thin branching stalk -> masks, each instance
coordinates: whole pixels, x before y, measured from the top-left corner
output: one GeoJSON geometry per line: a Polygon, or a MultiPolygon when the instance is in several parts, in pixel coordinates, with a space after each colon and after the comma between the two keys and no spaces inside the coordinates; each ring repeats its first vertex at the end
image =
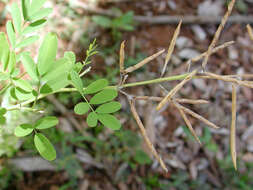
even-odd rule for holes
{"type": "Polygon", "coordinates": [[[161,73],[161,77],[163,77],[166,71],[167,65],[171,58],[172,54],[173,53],[176,42],[177,39],[180,32],[181,24],[182,24],[182,20],[181,20],[178,25],[174,33],[169,47],[168,52],[165,59],[165,63],[161,73]]]}
{"type": "Polygon", "coordinates": [[[196,118],[197,119],[198,119],[206,124],[211,127],[215,129],[218,129],[219,127],[213,123],[206,119],[200,115],[185,107],[179,104],[177,105],[186,113],[196,118]]]}
{"type": "Polygon", "coordinates": [[[184,120],[189,130],[198,143],[201,145],[201,142],[193,128],[191,124],[191,123],[182,109],[178,105],[176,101],[173,101],[173,105],[177,108],[180,114],[184,120]]]}
{"type": "Polygon", "coordinates": [[[142,135],[147,145],[151,152],[160,164],[163,169],[167,172],[168,172],[168,170],[164,163],[162,159],[158,154],[156,150],[150,140],[148,136],[144,126],[137,112],[134,104],[134,100],[133,99],[129,99],[129,102],[132,114],[137,123],[137,124],[140,129],[142,135]]]}
{"type": "Polygon", "coordinates": [[[164,53],[165,50],[164,49],[154,54],[153,55],[148,57],[142,61],[133,66],[130,67],[124,70],[126,71],[123,72],[127,73],[130,73],[140,68],[146,64],[150,62],[159,56],[163,53],[164,53]]]}
{"type": "Polygon", "coordinates": [[[170,101],[170,100],[183,86],[185,84],[192,79],[192,77],[196,75],[198,71],[199,70],[195,70],[189,74],[186,78],[173,88],[167,95],[158,105],[156,109],[159,110],[169,101],[170,101]]]}
{"type": "Polygon", "coordinates": [[[217,42],[224,27],[231,13],[235,3],[235,0],[233,0],[229,3],[228,8],[228,9],[221,22],[217,30],[211,43],[208,48],[208,50],[206,54],[202,63],[202,67],[203,69],[205,68],[208,61],[210,54],[211,56],[212,51],[214,48],[217,42]]]}
{"type": "Polygon", "coordinates": [[[231,112],[232,116],[231,122],[230,137],[230,147],[231,155],[233,163],[235,170],[237,170],[236,159],[236,88],[235,84],[232,83],[232,114],[231,112]]]}

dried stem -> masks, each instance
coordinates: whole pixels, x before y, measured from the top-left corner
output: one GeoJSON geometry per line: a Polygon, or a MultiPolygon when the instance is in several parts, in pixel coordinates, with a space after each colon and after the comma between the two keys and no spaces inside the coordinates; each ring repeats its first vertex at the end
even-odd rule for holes
{"type": "Polygon", "coordinates": [[[161,77],[163,77],[166,71],[167,65],[171,58],[172,53],[173,53],[177,38],[180,32],[181,24],[182,24],[182,20],[181,20],[178,25],[174,33],[169,47],[168,52],[165,59],[165,63],[163,68],[162,70],[161,77]]]}
{"type": "Polygon", "coordinates": [[[170,101],[171,97],[172,97],[182,88],[184,84],[191,80],[193,76],[195,76],[198,71],[199,70],[194,70],[193,72],[189,74],[186,78],[173,88],[167,95],[158,105],[156,109],[159,110],[169,101],[170,101]]]}
{"type": "Polygon", "coordinates": [[[253,42],[253,31],[250,25],[248,23],[247,28],[247,30],[250,38],[253,42]]]}
{"type": "Polygon", "coordinates": [[[173,105],[177,108],[180,113],[180,114],[183,118],[188,128],[193,136],[200,145],[201,145],[201,142],[194,130],[189,120],[184,112],[180,107],[181,106],[178,106],[176,101],[173,101],[173,105]]]}
{"type": "Polygon", "coordinates": [[[121,44],[120,49],[120,60],[119,64],[120,68],[120,73],[123,74],[124,72],[124,64],[125,54],[124,50],[125,46],[125,42],[124,40],[121,44]]]}
{"type": "Polygon", "coordinates": [[[168,170],[164,163],[162,159],[158,154],[150,140],[147,134],[144,126],[137,112],[134,104],[134,100],[132,99],[130,99],[129,102],[132,114],[136,121],[138,126],[140,129],[142,135],[147,145],[151,152],[160,164],[163,169],[167,172],[168,172],[168,170]]]}
{"type": "Polygon", "coordinates": [[[178,105],[182,110],[188,114],[189,114],[203,122],[211,127],[215,129],[218,129],[219,127],[211,122],[200,115],[185,107],[179,104],[178,105]]]}
{"type": "Polygon", "coordinates": [[[164,49],[160,51],[155,54],[152,54],[154,55],[148,57],[142,61],[133,66],[130,67],[125,70],[125,73],[129,73],[134,71],[138,69],[148,63],[153,60],[159,56],[163,53],[164,53],[165,50],[164,49]]]}
{"type": "Polygon", "coordinates": [[[235,3],[235,0],[233,0],[229,3],[228,8],[228,9],[221,22],[217,30],[211,43],[208,48],[208,50],[206,54],[202,63],[202,68],[205,68],[208,61],[210,54],[211,56],[212,51],[216,44],[218,40],[222,30],[224,27],[231,13],[235,3]]]}
{"type": "Polygon", "coordinates": [[[236,88],[235,84],[232,83],[232,117],[231,122],[230,139],[230,147],[231,155],[233,163],[235,169],[237,170],[236,159],[236,88]]]}

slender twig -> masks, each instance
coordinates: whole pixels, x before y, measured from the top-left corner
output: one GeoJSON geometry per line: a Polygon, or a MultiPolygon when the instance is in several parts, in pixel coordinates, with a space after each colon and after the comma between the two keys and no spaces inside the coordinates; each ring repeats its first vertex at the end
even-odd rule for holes
{"type": "Polygon", "coordinates": [[[236,159],[236,88],[235,84],[232,83],[232,115],[231,122],[230,139],[230,147],[231,155],[233,163],[235,170],[237,170],[236,159]]]}
{"type": "Polygon", "coordinates": [[[205,68],[212,51],[216,44],[220,36],[221,32],[225,25],[231,13],[235,3],[235,0],[233,0],[229,3],[228,8],[228,9],[221,22],[217,30],[211,43],[208,48],[208,50],[206,54],[202,63],[202,67],[203,69],[205,68]]]}
{"type": "Polygon", "coordinates": [[[186,78],[173,88],[167,95],[158,105],[156,109],[159,110],[169,101],[170,101],[171,97],[173,97],[183,86],[185,84],[192,79],[193,76],[196,75],[197,71],[198,73],[198,70],[194,70],[193,72],[189,74],[186,78]]]}
{"type": "Polygon", "coordinates": [[[196,118],[205,123],[211,127],[215,129],[218,129],[219,127],[211,122],[200,115],[185,107],[179,104],[177,105],[185,112],[190,115],[191,115],[196,118]]]}
{"type": "Polygon", "coordinates": [[[250,38],[253,42],[253,31],[250,25],[248,23],[247,28],[247,30],[250,38]]]}
{"type": "Polygon", "coordinates": [[[144,126],[137,112],[134,104],[134,100],[132,99],[130,99],[129,102],[132,114],[136,121],[138,126],[140,129],[142,135],[147,145],[151,152],[160,164],[163,169],[167,172],[168,172],[168,170],[164,163],[162,159],[158,154],[156,150],[150,140],[148,136],[144,126]]]}
{"type": "Polygon", "coordinates": [[[177,38],[180,32],[181,24],[182,24],[182,20],[181,20],[178,25],[173,35],[170,45],[168,49],[168,52],[166,56],[164,66],[161,73],[161,77],[163,77],[166,71],[167,65],[171,58],[172,53],[173,53],[177,38]]]}
{"type": "Polygon", "coordinates": [[[123,74],[124,72],[124,66],[125,52],[124,50],[125,46],[125,42],[124,40],[121,44],[120,49],[120,59],[119,63],[120,73],[123,74]]]}
{"type": "Polygon", "coordinates": [[[165,50],[164,49],[156,53],[151,56],[148,57],[142,61],[138,63],[137,64],[130,67],[126,69],[125,70],[125,71],[123,72],[128,73],[132,72],[138,69],[146,64],[150,62],[159,56],[163,53],[164,53],[165,50]]]}
{"type": "Polygon", "coordinates": [[[173,105],[177,108],[180,114],[184,120],[189,130],[198,143],[201,145],[201,142],[193,128],[189,120],[184,112],[176,102],[177,101],[173,101],[173,105]]]}

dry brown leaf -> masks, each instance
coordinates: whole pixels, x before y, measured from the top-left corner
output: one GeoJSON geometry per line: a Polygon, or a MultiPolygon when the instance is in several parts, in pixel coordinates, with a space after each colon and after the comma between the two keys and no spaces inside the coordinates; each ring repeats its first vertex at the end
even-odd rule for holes
{"type": "Polygon", "coordinates": [[[218,40],[222,30],[224,27],[231,13],[235,3],[235,0],[233,0],[229,3],[228,8],[228,9],[226,13],[222,19],[222,20],[217,30],[211,43],[208,48],[207,52],[202,63],[202,68],[206,68],[205,67],[208,61],[210,54],[211,56],[212,51],[214,48],[218,40]]]}
{"type": "Polygon", "coordinates": [[[235,170],[237,170],[236,159],[236,138],[235,140],[236,136],[236,88],[235,84],[232,84],[232,117],[231,122],[230,139],[230,145],[231,155],[233,163],[235,170]]]}
{"type": "Polygon", "coordinates": [[[125,70],[125,73],[129,73],[134,71],[138,69],[148,63],[153,60],[159,56],[163,53],[164,53],[165,50],[164,49],[160,51],[155,54],[152,54],[154,55],[148,57],[142,61],[133,66],[130,67],[125,70]]]}
{"type": "Polygon", "coordinates": [[[124,64],[125,54],[124,50],[125,46],[125,42],[124,40],[121,44],[120,49],[120,60],[119,64],[120,68],[120,73],[124,73],[124,64]]]}
{"type": "Polygon", "coordinates": [[[247,28],[247,30],[250,38],[253,42],[253,32],[252,28],[248,23],[247,28]]]}
{"type": "Polygon", "coordinates": [[[172,53],[173,53],[177,38],[180,32],[180,29],[182,24],[182,20],[181,19],[174,33],[169,47],[168,52],[165,59],[165,63],[163,69],[162,68],[161,78],[164,75],[167,67],[167,65],[171,58],[172,53]]]}

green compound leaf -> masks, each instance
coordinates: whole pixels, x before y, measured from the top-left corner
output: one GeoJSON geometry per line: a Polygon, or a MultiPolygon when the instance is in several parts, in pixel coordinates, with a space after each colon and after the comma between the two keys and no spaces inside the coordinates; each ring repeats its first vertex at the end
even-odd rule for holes
{"type": "Polygon", "coordinates": [[[39,78],[38,75],[36,71],[36,65],[35,63],[28,53],[23,53],[21,56],[21,61],[26,71],[31,78],[33,80],[37,82],[38,80],[39,82],[39,78]]]}
{"type": "Polygon", "coordinates": [[[40,20],[46,17],[51,13],[53,9],[51,8],[45,8],[43,9],[42,9],[35,13],[30,16],[29,15],[29,20],[33,22],[39,20],[40,20]]]}
{"type": "Polygon", "coordinates": [[[0,125],[4,125],[6,121],[6,118],[4,116],[0,115],[0,125]]]}
{"type": "Polygon", "coordinates": [[[74,110],[75,113],[79,115],[82,115],[88,112],[90,108],[88,103],[80,102],[82,103],[77,103],[79,104],[75,105],[74,110]]]}
{"type": "Polygon", "coordinates": [[[121,104],[119,102],[113,101],[111,102],[109,102],[99,106],[95,111],[98,113],[112,113],[116,112],[121,109],[121,104]]]}
{"type": "Polygon", "coordinates": [[[89,85],[88,86],[84,91],[84,94],[92,94],[97,92],[103,89],[107,86],[108,86],[108,81],[105,79],[99,79],[95,81],[89,85]]]}
{"type": "Polygon", "coordinates": [[[5,108],[0,108],[0,115],[4,115],[7,111],[5,108]]]}
{"type": "Polygon", "coordinates": [[[36,148],[40,154],[43,158],[49,161],[51,161],[55,159],[56,159],[56,152],[53,146],[49,140],[41,133],[36,133],[34,137],[34,143],[36,148]]]}
{"type": "Polygon", "coordinates": [[[23,36],[25,34],[27,34],[31,33],[39,29],[44,26],[47,20],[43,19],[39,20],[38,20],[30,24],[28,24],[30,25],[26,27],[22,32],[23,36]]]}
{"type": "Polygon", "coordinates": [[[117,97],[118,94],[116,90],[112,89],[105,89],[103,90],[95,95],[95,96],[92,97],[90,101],[90,104],[102,104],[106,102],[110,101],[117,97]]]}
{"type": "Polygon", "coordinates": [[[110,114],[98,114],[98,118],[101,123],[108,128],[112,129],[113,130],[119,130],[121,128],[121,124],[119,120],[114,116],[110,114]]]}
{"type": "Polygon", "coordinates": [[[11,14],[13,19],[15,29],[17,33],[20,33],[21,31],[21,26],[22,22],[21,13],[17,3],[13,3],[10,9],[11,14]]]}
{"type": "Polygon", "coordinates": [[[9,39],[12,46],[13,47],[15,47],[16,41],[16,35],[11,21],[7,21],[6,26],[7,34],[9,39]]]}
{"type": "Polygon", "coordinates": [[[86,119],[86,121],[89,127],[93,127],[97,126],[98,119],[98,115],[96,113],[92,112],[90,113],[89,113],[86,119]]]}
{"type": "Polygon", "coordinates": [[[55,33],[48,33],[44,39],[39,49],[38,62],[38,70],[40,75],[42,75],[44,74],[51,69],[53,64],[56,57],[58,42],[57,37],[55,33]]]}
{"type": "Polygon", "coordinates": [[[39,36],[31,36],[29,37],[28,37],[23,40],[18,44],[17,43],[16,48],[20,48],[25,47],[33,43],[39,39],[39,36]]]}
{"type": "Polygon", "coordinates": [[[18,80],[13,80],[13,82],[15,85],[16,86],[27,92],[31,92],[33,89],[30,83],[26,80],[20,79],[16,79],[18,80]]]}
{"type": "Polygon", "coordinates": [[[0,61],[3,65],[4,70],[6,70],[8,65],[9,53],[10,49],[9,51],[9,45],[8,41],[4,32],[0,32],[0,43],[1,41],[0,46],[0,61]]]}
{"type": "Polygon", "coordinates": [[[41,130],[50,128],[56,126],[58,123],[59,122],[57,118],[53,116],[48,116],[43,118],[42,118],[37,121],[34,126],[34,128],[39,129],[41,130]]]}
{"type": "Polygon", "coordinates": [[[33,126],[30,124],[21,124],[21,125],[16,127],[14,131],[15,136],[19,137],[23,137],[28,135],[32,133],[33,131],[33,126]]]}
{"type": "Polygon", "coordinates": [[[76,71],[72,70],[70,73],[71,80],[73,84],[74,87],[82,94],[83,94],[83,84],[81,79],[76,71]]]}

